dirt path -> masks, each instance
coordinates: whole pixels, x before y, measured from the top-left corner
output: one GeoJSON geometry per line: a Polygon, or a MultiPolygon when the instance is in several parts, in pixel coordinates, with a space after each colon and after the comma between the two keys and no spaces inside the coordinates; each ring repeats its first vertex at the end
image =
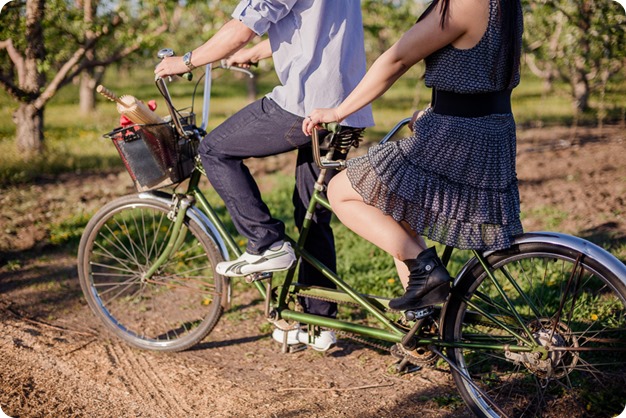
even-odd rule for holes
{"type": "MultiPolygon", "coordinates": [[[[241,284],[234,289],[234,305],[203,343],[184,353],[164,354],[135,350],[109,335],[87,308],[77,282],[74,256],[50,244],[56,239],[64,239],[62,230],[52,231],[47,225],[61,213],[88,213],[110,199],[130,191],[125,172],[93,175],[66,175],[25,186],[0,189],[2,212],[0,225],[0,407],[9,416],[44,417],[165,417],[200,416],[223,417],[460,417],[464,408],[446,371],[429,369],[402,376],[393,373],[393,358],[384,353],[342,338],[336,347],[324,355],[311,350],[285,355],[269,336],[270,327],[262,319],[262,301],[241,284]]],[[[621,250],[619,256],[625,260],[626,226],[626,165],[622,159],[626,144],[624,130],[614,126],[603,131],[580,128],[574,141],[568,128],[520,131],[518,169],[526,230],[550,229],[579,234],[599,243],[608,243],[621,250]]],[[[286,160],[274,160],[269,163],[282,167],[286,160]]]]}

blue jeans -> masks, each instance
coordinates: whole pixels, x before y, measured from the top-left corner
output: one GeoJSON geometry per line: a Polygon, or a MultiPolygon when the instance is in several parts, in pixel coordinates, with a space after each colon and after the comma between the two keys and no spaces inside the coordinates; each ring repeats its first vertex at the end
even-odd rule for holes
{"type": "MultiPolygon", "coordinates": [[[[246,252],[259,255],[276,242],[284,239],[285,229],[283,222],[272,217],[269,209],[263,201],[257,185],[243,160],[252,157],[263,157],[280,154],[297,149],[296,182],[293,194],[294,216],[297,227],[301,228],[319,170],[312,158],[311,138],[304,135],[301,130],[303,118],[285,111],[270,99],[264,97],[242,109],[208,134],[200,144],[199,151],[203,166],[212,185],[223,200],[238,232],[248,239],[246,252]]],[[[324,208],[317,209],[304,247],[330,269],[336,272],[335,244],[330,222],[332,213],[324,208]]],[[[304,284],[335,288],[335,285],[309,264],[302,261],[297,280],[304,284]]],[[[332,317],[336,316],[336,304],[307,298],[303,303],[306,312],[332,317]]],[[[330,180],[334,172],[329,172],[326,181],[330,180]]]]}

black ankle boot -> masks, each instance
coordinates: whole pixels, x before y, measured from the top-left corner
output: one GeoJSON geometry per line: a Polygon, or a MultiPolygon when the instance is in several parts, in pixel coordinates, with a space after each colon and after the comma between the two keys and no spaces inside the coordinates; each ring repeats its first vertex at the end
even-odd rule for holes
{"type": "Polygon", "coordinates": [[[451,278],[448,272],[437,255],[435,246],[423,251],[414,259],[403,261],[410,270],[408,285],[403,296],[390,301],[388,306],[392,309],[401,311],[420,308],[444,302],[449,293],[449,285],[451,278]]]}

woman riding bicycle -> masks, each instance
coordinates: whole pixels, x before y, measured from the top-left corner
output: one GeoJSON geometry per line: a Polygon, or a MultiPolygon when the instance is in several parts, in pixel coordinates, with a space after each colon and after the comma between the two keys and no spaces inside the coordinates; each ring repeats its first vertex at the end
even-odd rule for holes
{"type": "Polygon", "coordinates": [[[376,61],[361,82],[344,102],[336,108],[315,110],[303,121],[303,131],[309,135],[318,123],[341,121],[379,97],[409,68],[424,58],[426,64],[425,83],[433,89],[431,106],[414,117],[413,136],[404,140],[372,147],[366,156],[349,160],[347,169],[331,181],[328,194],[334,212],[346,226],[393,256],[406,292],[402,297],[392,300],[388,306],[398,310],[416,309],[444,301],[448,293],[450,277],[433,248],[428,249],[420,233],[433,240],[462,249],[498,250],[510,246],[512,236],[521,233],[518,185],[515,168],[516,146],[516,129],[510,106],[510,92],[520,81],[519,67],[523,27],[520,0],[434,0],[412,28],[376,61]]]}

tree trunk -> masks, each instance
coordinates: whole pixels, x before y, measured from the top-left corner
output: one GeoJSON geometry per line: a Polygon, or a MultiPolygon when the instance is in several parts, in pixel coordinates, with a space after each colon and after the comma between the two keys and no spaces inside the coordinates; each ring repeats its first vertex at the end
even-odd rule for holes
{"type": "Polygon", "coordinates": [[[43,134],[44,112],[27,103],[22,103],[13,115],[13,119],[16,124],[16,141],[18,150],[26,155],[25,157],[40,153],[43,149],[43,134]]]}
{"type": "Polygon", "coordinates": [[[96,95],[95,89],[98,82],[97,78],[94,75],[94,69],[86,69],[81,74],[80,78],[79,95],[80,113],[84,115],[91,114],[96,108],[96,95]]]}
{"type": "MultiPolygon", "coordinates": [[[[578,63],[573,73],[571,79],[571,85],[573,93],[575,109],[579,115],[589,109],[589,105],[590,87],[587,78],[583,63],[578,63]]],[[[582,61],[582,58],[578,57],[577,56],[576,61],[582,61]]]]}
{"type": "MultiPolygon", "coordinates": [[[[88,115],[95,111],[96,104],[95,91],[97,81],[94,68],[87,68],[80,74],[79,101],[80,113],[83,115],[88,115]]],[[[95,36],[91,27],[93,23],[94,9],[94,5],[91,0],[82,0],[83,12],[83,17],[84,23],[90,28],[85,31],[85,40],[88,41],[92,40],[95,36]]],[[[88,50],[85,54],[85,60],[89,61],[93,61],[95,57],[94,50],[88,50]]]]}
{"type": "Polygon", "coordinates": [[[24,73],[21,78],[22,82],[21,88],[32,96],[29,100],[22,101],[13,115],[13,120],[16,124],[16,147],[26,158],[40,153],[43,149],[43,107],[39,108],[35,107],[32,101],[36,98],[46,81],[43,73],[39,71],[39,66],[45,57],[45,52],[43,40],[43,28],[41,23],[44,15],[44,0],[26,0],[26,26],[25,35],[27,43],[24,62],[24,73]]]}

